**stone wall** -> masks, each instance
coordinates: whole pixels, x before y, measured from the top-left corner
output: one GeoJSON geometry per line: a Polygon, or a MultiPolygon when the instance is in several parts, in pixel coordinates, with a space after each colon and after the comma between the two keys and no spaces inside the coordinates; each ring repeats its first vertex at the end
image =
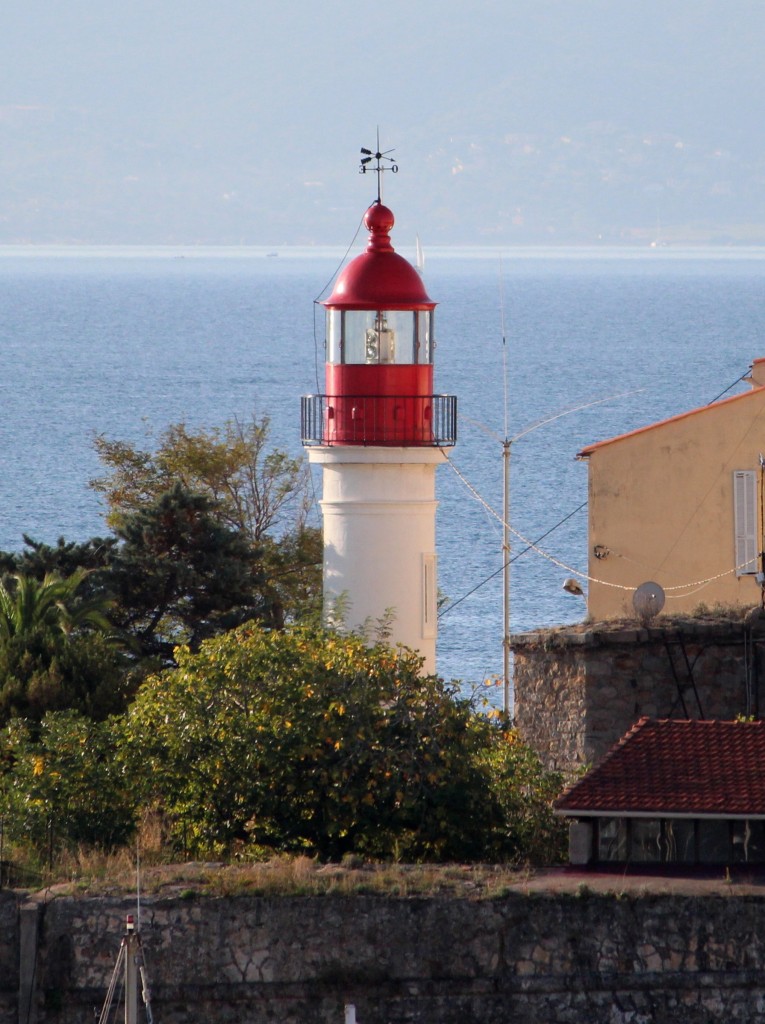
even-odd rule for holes
{"type": "Polygon", "coordinates": [[[513,636],[516,724],[522,735],[548,766],[567,770],[597,761],[640,717],[713,718],[728,720],[740,715],[760,715],[763,662],[762,619],[754,628],[742,621],[686,621],[676,625],[626,629],[605,624],[580,630],[550,630],[513,636]]]}
{"type": "MultiPolygon", "coordinates": [[[[343,1024],[345,1003],[355,1003],[359,1024],[504,1024],[511,1022],[641,1024],[701,1024],[713,1021],[765,1023],[765,898],[760,896],[596,895],[583,888],[577,895],[515,893],[493,900],[370,897],[200,898],[146,901],[143,909],[142,932],[157,1024],[343,1024]]],[[[32,1011],[23,1021],[11,1012],[17,1005],[18,968],[10,962],[19,949],[6,925],[13,898],[6,895],[0,905],[4,926],[0,956],[0,1020],[5,1024],[82,1024],[100,1007],[117,953],[125,914],[133,905],[121,900],[56,898],[39,908],[32,1011]]]]}
{"type": "Polygon", "coordinates": [[[19,910],[16,899],[12,896],[5,895],[5,898],[0,898],[0,1024],[18,1024],[17,997],[19,989],[19,968],[21,952],[19,942],[19,910]]]}

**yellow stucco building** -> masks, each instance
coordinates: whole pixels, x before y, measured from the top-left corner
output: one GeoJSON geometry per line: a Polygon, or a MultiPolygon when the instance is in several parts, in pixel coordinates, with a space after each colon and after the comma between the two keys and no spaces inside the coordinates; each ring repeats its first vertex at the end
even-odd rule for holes
{"type": "Polygon", "coordinates": [[[754,361],[749,379],[752,390],[584,448],[577,457],[587,460],[589,473],[589,575],[588,612],[594,620],[634,616],[632,600],[635,589],[647,580],[659,584],[667,595],[663,614],[690,613],[701,604],[749,607],[763,602],[763,512],[765,444],[765,358],[754,361]]]}

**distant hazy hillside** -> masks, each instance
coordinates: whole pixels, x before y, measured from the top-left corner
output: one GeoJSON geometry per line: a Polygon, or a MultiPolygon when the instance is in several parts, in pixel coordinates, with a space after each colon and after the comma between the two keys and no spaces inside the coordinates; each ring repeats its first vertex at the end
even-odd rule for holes
{"type": "Polygon", "coordinates": [[[384,148],[394,147],[402,172],[386,180],[387,196],[407,237],[418,231],[432,243],[543,243],[765,242],[765,91],[762,80],[765,4],[753,0],[482,0],[451,11],[435,0],[366,2],[291,0],[283,5],[232,0],[219,4],[139,1],[126,5],[29,0],[10,4],[0,40],[0,241],[335,243],[346,242],[375,191],[373,178],[355,179],[359,146],[373,144],[379,124],[384,148]]]}

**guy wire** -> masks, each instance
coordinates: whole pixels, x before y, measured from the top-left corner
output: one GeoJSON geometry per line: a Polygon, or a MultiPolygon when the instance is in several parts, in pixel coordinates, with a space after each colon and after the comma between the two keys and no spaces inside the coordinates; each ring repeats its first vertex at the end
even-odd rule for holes
{"type": "MultiPolygon", "coordinates": [[[[533,545],[529,544],[511,558],[461,597],[456,600],[441,610],[438,614],[439,619],[465,600],[491,580],[502,572],[506,565],[514,562],[531,549],[533,545]]],[[[585,501],[535,540],[533,544],[538,544],[544,539],[584,508],[586,507],[588,501],[585,501]]]]}

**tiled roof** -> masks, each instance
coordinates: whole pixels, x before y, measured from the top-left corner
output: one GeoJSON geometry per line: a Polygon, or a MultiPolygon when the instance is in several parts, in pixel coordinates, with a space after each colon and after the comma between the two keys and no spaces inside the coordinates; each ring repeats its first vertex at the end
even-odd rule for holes
{"type": "Polygon", "coordinates": [[[762,397],[765,392],[765,388],[761,386],[754,386],[751,390],[734,395],[728,398],[686,411],[617,436],[593,443],[585,447],[578,452],[576,458],[585,459],[601,448],[609,445],[627,440],[667,426],[693,416],[706,414],[726,405],[749,400],[756,396],[762,397]]]}
{"type": "Polygon", "coordinates": [[[618,816],[654,813],[658,816],[684,815],[765,816],[765,722],[662,720],[643,718],[616,744],[600,763],[558,799],[555,808],[568,815],[607,814],[618,816]]]}

